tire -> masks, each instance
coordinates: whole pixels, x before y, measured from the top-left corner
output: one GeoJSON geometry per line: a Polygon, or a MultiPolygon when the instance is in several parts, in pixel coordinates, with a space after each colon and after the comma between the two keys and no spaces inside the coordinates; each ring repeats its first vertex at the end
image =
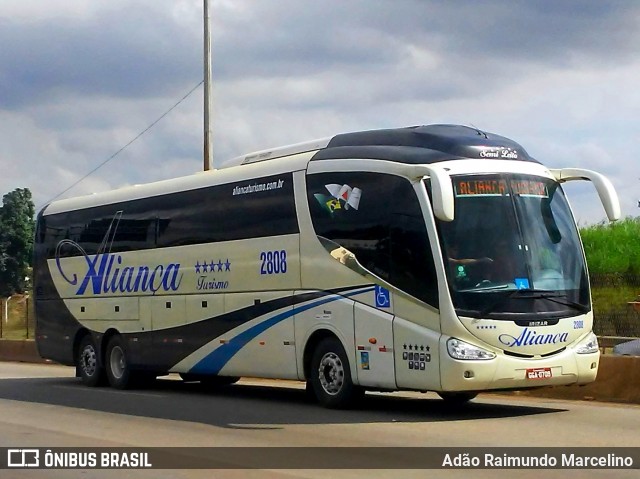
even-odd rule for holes
{"type": "Polygon", "coordinates": [[[352,380],[349,362],[341,342],[336,338],[326,338],[319,343],[312,356],[309,380],[310,388],[313,392],[319,404],[324,407],[338,409],[351,407],[364,394],[364,390],[354,385],[352,380]]]}
{"type": "Polygon", "coordinates": [[[111,387],[118,389],[126,389],[132,386],[132,382],[133,375],[127,359],[127,351],[124,342],[120,336],[116,335],[109,340],[104,361],[108,380],[111,387]]]}
{"type": "Polygon", "coordinates": [[[105,372],[100,360],[96,346],[91,335],[87,334],[82,339],[79,346],[76,361],[77,368],[82,381],[86,385],[90,387],[95,387],[104,385],[106,381],[105,372]]]}
{"type": "Polygon", "coordinates": [[[447,404],[452,405],[462,405],[467,403],[472,400],[476,397],[478,393],[470,392],[439,392],[438,394],[447,404]]]}

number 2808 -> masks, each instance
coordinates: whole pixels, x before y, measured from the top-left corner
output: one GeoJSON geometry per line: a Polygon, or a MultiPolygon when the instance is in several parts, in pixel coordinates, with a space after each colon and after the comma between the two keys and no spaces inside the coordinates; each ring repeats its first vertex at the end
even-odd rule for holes
{"type": "Polygon", "coordinates": [[[287,254],[285,250],[278,251],[269,251],[260,253],[261,266],[260,271],[260,275],[282,274],[287,272],[287,254]]]}

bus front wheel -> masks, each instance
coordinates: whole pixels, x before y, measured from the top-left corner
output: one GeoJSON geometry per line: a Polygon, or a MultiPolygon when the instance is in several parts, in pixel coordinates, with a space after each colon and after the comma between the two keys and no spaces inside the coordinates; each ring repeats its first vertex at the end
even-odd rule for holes
{"type": "Polygon", "coordinates": [[[313,354],[309,379],[310,387],[319,403],[323,406],[329,408],[345,408],[353,405],[358,398],[362,397],[364,390],[353,384],[349,363],[342,345],[337,338],[326,338],[320,342],[313,354]]]}
{"type": "Polygon", "coordinates": [[[84,384],[91,387],[95,387],[104,384],[105,380],[105,372],[99,360],[97,349],[94,341],[90,334],[86,334],[83,338],[80,343],[76,362],[81,379],[84,384]]]}
{"type": "Polygon", "coordinates": [[[105,363],[108,381],[111,386],[118,389],[126,389],[131,385],[132,373],[127,358],[127,354],[124,342],[120,336],[113,336],[108,343],[105,359],[105,363]]]}
{"type": "Polygon", "coordinates": [[[439,392],[438,394],[447,404],[454,405],[461,405],[466,403],[474,399],[477,395],[477,393],[469,392],[439,392]]]}

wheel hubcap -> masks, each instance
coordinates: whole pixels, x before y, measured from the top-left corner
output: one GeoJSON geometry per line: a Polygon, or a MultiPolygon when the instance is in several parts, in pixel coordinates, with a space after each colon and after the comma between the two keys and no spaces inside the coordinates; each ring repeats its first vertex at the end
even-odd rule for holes
{"type": "Polygon", "coordinates": [[[83,350],[81,356],[81,366],[86,376],[90,377],[94,375],[96,371],[97,367],[97,357],[95,349],[91,345],[87,345],[83,350]]]}
{"type": "Polygon", "coordinates": [[[125,368],[125,357],[124,352],[121,347],[117,346],[112,349],[110,356],[110,367],[112,375],[117,379],[121,378],[124,372],[125,368]]]}
{"type": "Polygon", "coordinates": [[[344,367],[338,355],[332,352],[327,352],[322,358],[320,362],[318,371],[320,383],[325,392],[331,395],[335,395],[339,393],[344,383],[344,367]]]}

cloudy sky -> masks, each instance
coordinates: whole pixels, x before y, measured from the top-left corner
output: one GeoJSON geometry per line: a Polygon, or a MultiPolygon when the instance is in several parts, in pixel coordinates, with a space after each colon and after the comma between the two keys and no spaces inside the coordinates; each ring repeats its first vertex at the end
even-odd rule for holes
{"type": "MultiPolygon", "coordinates": [[[[640,138],[640,1],[568,1],[306,0],[211,0],[213,26],[214,114],[214,167],[243,153],[351,131],[439,123],[471,125],[518,140],[532,156],[551,167],[584,167],[606,174],[618,190],[624,215],[640,215],[640,161],[637,157],[640,138]]],[[[29,187],[39,208],[119,150],[202,81],[202,0],[0,0],[0,195],[20,187],[29,187]]],[[[63,195],[68,197],[193,173],[202,168],[202,85],[168,115],[105,166],[63,195]]],[[[566,187],[577,217],[582,224],[598,222],[606,217],[593,188],[571,184],[566,187]]]]}

